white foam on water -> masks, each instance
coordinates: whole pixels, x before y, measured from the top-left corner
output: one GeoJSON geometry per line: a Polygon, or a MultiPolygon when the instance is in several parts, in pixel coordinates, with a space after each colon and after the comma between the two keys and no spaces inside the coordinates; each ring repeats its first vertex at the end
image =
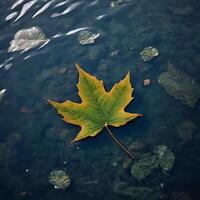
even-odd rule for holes
{"type": "Polygon", "coordinates": [[[97,17],[96,16],[96,20],[100,20],[107,16],[108,15],[105,14],[101,15],[97,17]]]}
{"type": "Polygon", "coordinates": [[[68,0],[61,2],[54,6],[56,8],[66,4],[70,1],[68,0]]]}
{"type": "Polygon", "coordinates": [[[80,31],[88,29],[90,27],[84,27],[82,28],[78,28],[70,31],[65,34],[67,35],[71,35],[80,31]]]}
{"type": "Polygon", "coordinates": [[[14,12],[12,13],[5,18],[5,21],[8,21],[12,19],[16,16],[17,16],[18,12],[14,12]]]}
{"type": "Polygon", "coordinates": [[[88,7],[96,5],[96,4],[100,1],[96,0],[94,1],[88,5],[88,7]]]}
{"type": "Polygon", "coordinates": [[[17,21],[19,19],[32,7],[38,0],[33,0],[28,3],[24,4],[23,8],[22,8],[21,12],[17,18],[14,20],[17,21]]]}
{"type": "Polygon", "coordinates": [[[13,64],[11,63],[7,64],[6,64],[4,68],[5,70],[9,70],[11,68],[13,64]]]}
{"type": "Polygon", "coordinates": [[[46,4],[35,13],[32,18],[34,18],[38,15],[45,11],[54,1],[55,3],[55,0],[53,0],[51,1],[46,4]]]}
{"type": "Polygon", "coordinates": [[[56,34],[51,38],[58,38],[62,36],[64,34],[56,34]]]}
{"type": "Polygon", "coordinates": [[[55,13],[51,15],[52,18],[57,17],[68,14],[70,12],[76,8],[81,4],[82,4],[82,2],[78,2],[76,3],[71,4],[67,9],[66,9],[61,13],[55,13]]]}
{"type": "Polygon", "coordinates": [[[17,0],[13,5],[11,8],[11,10],[18,6],[19,5],[25,1],[23,0],[17,0]]]}
{"type": "Polygon", "coordinates": [[[5,89],[0,90],[0,101],[1,103],[4,96],[7,89],[3,88],[5,89]]]}

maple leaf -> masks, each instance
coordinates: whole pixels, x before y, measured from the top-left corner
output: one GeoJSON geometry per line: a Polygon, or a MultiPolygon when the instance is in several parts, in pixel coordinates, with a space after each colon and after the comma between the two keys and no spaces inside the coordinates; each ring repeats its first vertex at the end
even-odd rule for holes
{"type": "Polygon", "coordinates": [[[131,113],[123,111],[133,98],[132,93],[133,89],[130,82],[130,71],[124,79],[114,85],[112,89],[108,93],[105,89],[102,80],[98,80],[95,76],[92,76],[86,72],[76,63],[76,67],[79,73],[79,82],[77,85],[79,95],[82,101],[81,103],[76,103],[68,100],[62,103],[57,102],[49,100],[47,101],[56,108],[59,114],[63,116],[64,121],[81,127],[80,131],[72,142],[75,142],[90,136],[91,137],[95,136],[105,127],[120,146],[126,151],[125,147],[118,141],[108,128],[108,124],[112,126],[117,127],[121,126],[141,115],[142,114],[131,113]]]}

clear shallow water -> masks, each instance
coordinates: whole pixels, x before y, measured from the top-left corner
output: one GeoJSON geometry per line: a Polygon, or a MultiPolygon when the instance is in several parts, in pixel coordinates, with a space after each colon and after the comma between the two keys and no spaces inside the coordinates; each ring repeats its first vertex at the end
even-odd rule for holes
{"type": "Polygon", "coordinates": [[[149,187],[159,194],[159,199],[199,199],[200,172],[199,174],[200,161],[199,114],[200,107],[199,100],[193,108],[183,104],[169,95],[158,81],[159,75],[167,70],[168,61],[191,77],[200,85],[199,68],[199,9],[200,5],[197,0],[189,1],[169,1],[165,2],[157,1],[125,1],[115,8],[110,7],[110,1],[67,1],[63,3],[56,1],[32,1],[32,6],[19,18],[22,8],[28,1],[24,1],[13,9],[14,1],[0,2],[0,90],[6,89],[5,95],[0,103],[0,196],[4,199],[81,199],[134,199],[129,196],[118,194],[112,190],[117,181],[125,181],[129,186],[142,187],[149,187]],[[131,176],[130,167],[124,169],[123,164],[127,159],[126,155],[120,150],[105,131],[94,138],[71,145],[70,142],[78,131],[78,127],[65,124],[51,107],[47,103],[45,99],[53,99],[59,101],[70,100],[79,101],[77,94],[76,85],[78,78],[74,63],[79,63],[89,72],[104,80],[106,86],[109,90],[113,84],[121,79],[130,70],[134,87],[134,100],[126,110],[145,114],[144,117],[129,123],[123,127],[111,129],[115,134],[128,147],[135,141],[142,143],[144,148],[132,152],[139,156],[152,151],[156,145],[165,144],[172,150],[176,158],[175,163],[171,171],[165,174],[156,169],[153,173],[139,183],[131,176]],[[36,48],[23,53],[18,52],[8,53],[9,44],[18,30],[39,26],[50,41],[40,49],[36,48]],[[55,190],[48,180],[50,172],[56,169],[63,169],[71,176],[72,184],[65,190],[55,190]],[[83,46],[78,43],[78,32],[72,32],[80,28],[86,28],[91,31],[100,33],[100,37],[91,45],[83,46]],[[177,131],[180,124],[188,120],[197,127],[192,133],[192,139],[184,140],[177,131]],[[157,48],[160,53],[158,57],[148,62],[142,61],[139,54],[143,48],[150,45],[157,48]],[[152,81],[149,87],[143,87],[143,81],[146,77],[152,81]],[[14,12],[19,12],[14,18],[6,21],[6,17],[14,12]],[[120,51],[115,57],[110,54],[116,50],[120,51]],[[37,15],[36,14],[42,7],[47,9],[37,15]],[[165,187],[160,187],[162,182],[165,187]]]}

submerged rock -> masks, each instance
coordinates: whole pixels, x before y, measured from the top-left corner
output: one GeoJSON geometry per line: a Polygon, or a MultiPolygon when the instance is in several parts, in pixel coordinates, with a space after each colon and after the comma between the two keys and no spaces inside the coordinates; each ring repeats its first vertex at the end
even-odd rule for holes
{"type": "Polygon", "coordinates": [[[191,77],[187,75],[183,72],[177,68],[173,65],[169,63],[168,66],[168,71],[163,73],[159,76],[159,82],[165,89],[168,94],[173,97],[177,100],[181,101],[184,104],[191,107],[194,107],[197,101],[200,97],[200,87],[191,77]]]}
{"type": "Polygon", "coordinates": [[[53,185],[55,189],[64,189],[69,186],[71,181],[69,176],[64,172],[66,171],[60,170],[55,170],[51,172],[49,178],[49,182],[53,185]]]}
{"type": "Polygon", "coordinates": [[[8,50],[8,52],[12,52],[24,50],[24,51],[28,51],[28,50],[36,47],[42,45],[48,41],[42,31],[39,27],[33,27],[29,29],[24,29],[20,30],[15,34],[14,39],[10,42],[10,46],[8,50]]]}
{"type": "Polygon", "coordinates": [[[144,87],[145,86],[149,86],[151,82],[151,80],[149,79],[145,79],[143,82],[144,87]]]}
{"type": "Polygon", "coordinates": [[[150,153],[146,153],[148,154],[144,154],[138,161],[136,161],[131,168],[131,172],[133,177],[137,179],[139,181],[145,178],[150,174],[151,174],[154,169],[158,167],[158,163],[159,164],[156,156],[150,153]]]}
{"type": "Polygon", "coordinates": [[[171,150],[165,145],[161,145],[157,146],[154,150],[154,152],[158,157],[158,162],[160,167],[162,168],[163,172],[166,172],[171,170],[173,166],[175,161],[175,157],[171,150]]]}
{"type": "Polygon", "coordinates": [[[94,33],[87,31],[81,31],[78,37],[78,40],[81,45],[84,45],[94,43],[96,39],[100,36],[100,33],[94,33]]]}
{"type": "Polygon", "coordinates": [[[149,46],[150,47],[145,47],[141,53],[140,51],[140,55],[144,62],[145,61],[149,61],[155,57],[159,55],[159,53],[157,49],[153,47],[149,46]]]}
{"type": "Polygon", "coordinates": [[[182,140],[186,142],[192,140],[194,132],[196,131],[198,127],[193,123],[189,121],[185,121],[177,125],[176,129],[178,133],[178,135],[182,140]]]}

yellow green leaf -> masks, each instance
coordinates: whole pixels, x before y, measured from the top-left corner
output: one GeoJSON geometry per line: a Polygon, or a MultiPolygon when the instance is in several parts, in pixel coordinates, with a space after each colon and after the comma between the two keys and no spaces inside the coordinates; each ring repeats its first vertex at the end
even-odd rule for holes
{"type": "Polygon", "coordinates": [[[132,95],[133,89],[130,82],[130,71],[124,79],[114,85],[112,89],[108,93],[105,89],[102,80],[98,80],[95,76],[92,76],[86,72],[76,63],[76,67],[79,73],[79,83],[77,84],[78,92],[82,102],[80,103],[76,103],[68,100],[62,103],[59,103],[54,101],[48,100],[50,104],[56,108],[59,114],[63,116],[64,121],[81,127],[80,131],[72,142],[78,141],[87,137],[93,137],[97,135],[103,128],[109,125],[117,127],[121,126],[141,115],[142,114],[131,113],[123,111],[133,98],[132,95]]]}

